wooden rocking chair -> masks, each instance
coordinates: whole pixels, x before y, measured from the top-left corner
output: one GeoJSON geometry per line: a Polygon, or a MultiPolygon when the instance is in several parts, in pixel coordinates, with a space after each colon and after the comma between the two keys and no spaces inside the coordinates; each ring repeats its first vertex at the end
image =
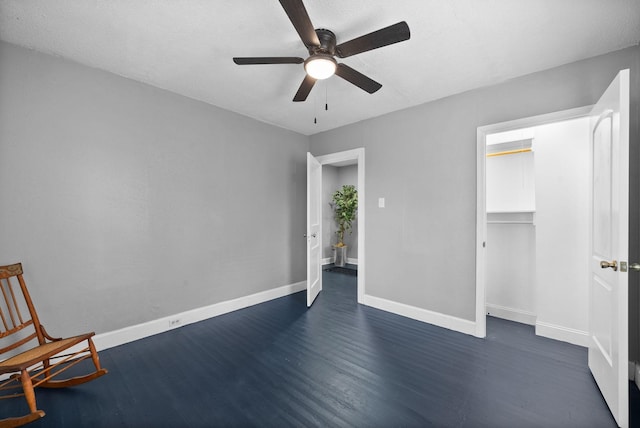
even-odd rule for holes
{"type": "Polygon", "coordinates": [[[43,417],[45,412],[37,409],[34,387],[59,388],[78,385],[94,379],[107,373],[107,369],[101,368],[97,352],[92,340],[93,332],[67,338],[54,338],[49,335],[41,324],[23,278],[22,264],[0,266],[0,360],[0,399],[5,399],[24,396],[31,412],[23,416],[9,418],[0,420],[0,427],[11,427],[23,425],[43,417]],[[58,380],[51,380],[73,366],[88,358],[92,360],[95,370],[86,375],[58,380]],[[15,291],[13,282],[16,278],[20,288],[15,291]]]}

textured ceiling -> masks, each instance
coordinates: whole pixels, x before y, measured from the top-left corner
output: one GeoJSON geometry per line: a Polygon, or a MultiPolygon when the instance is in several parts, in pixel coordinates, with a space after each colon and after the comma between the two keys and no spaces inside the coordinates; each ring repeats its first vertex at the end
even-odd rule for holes
{"type": "Polygon", "coordinates": [[[411,29],[411,40],[339,60],[383,84],[382,89],[371,95],[335,76],[316,85],[305,103],[295,103],[291,101],[304,76],[303,65],[277,65],[237,66],[232,61],[233,56],[307,56],[307,52],[279,2],[272,0],[0,0],[0,39],[111,72],[240,113],[271,124],[309,135],[504,80],[637,44],[640,40],[640,0],[396,0],[306,0],[305,4],[314,27],[332,29],[339,43],[404,20],[411,29]],[[324,111],[325,100],[330,110],[324,111]]]}

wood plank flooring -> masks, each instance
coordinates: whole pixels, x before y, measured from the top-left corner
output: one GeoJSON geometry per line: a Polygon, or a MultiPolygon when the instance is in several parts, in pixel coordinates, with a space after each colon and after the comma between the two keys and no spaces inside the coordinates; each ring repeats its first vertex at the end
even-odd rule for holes
{"type": "MultiPolygon", "coordinates": [[[[482,340],[356,304],[356,277],[337,272],[324,272],[324,289],[310,310],[306,308],[304,293],[299,293],[101,352],[101,361],[110,374],[88,384],[64,390],[37,390],[38,407],[48,414],[30,427],[245,427],[398,427],[612,427],[616,426],[586,366],[586,349],[536,336],[530,326],[492,318],[488,319],[488,337],[482,340]]],[[[0,417],[27,411],[22,399],[2,401],[0,417]]]]}

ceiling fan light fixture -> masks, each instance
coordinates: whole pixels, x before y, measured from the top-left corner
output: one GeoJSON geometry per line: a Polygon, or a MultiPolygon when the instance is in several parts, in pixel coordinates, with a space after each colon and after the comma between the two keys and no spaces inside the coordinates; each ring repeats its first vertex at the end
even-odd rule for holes
{"type": "Polygon", "coordinates": [[[337,63],[331,55],[323,54],[314,54],[305,60],[304,66],[307,74],[313,78],[319,80],[325,79],[332,76],[334,74],[337,67],[337,63]]]}

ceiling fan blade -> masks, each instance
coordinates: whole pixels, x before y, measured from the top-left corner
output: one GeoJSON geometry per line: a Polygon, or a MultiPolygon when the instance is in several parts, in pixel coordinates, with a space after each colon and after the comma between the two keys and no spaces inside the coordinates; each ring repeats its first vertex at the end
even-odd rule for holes
{"type": "Polygon", "coordinates": [[[341,58],[343,58],[396,43],[410,39],[410,31],[407,23],[403,21],[384,28],[340,44],[336,48],[336,54],[341,58]]]}
{"type": "Polygon", "coordinates": [[[300,64],[304,62],[303,58],[295,57],[234,57],[233,60],[235,64],[242,65],[269,64],[300,64]]]}
{"type": "Polygon", "coordinates": [[[314,85],[316,81],[312,76],[306,75],[296,94],[293,99],[294,102],[298,102],[305,101],[307,97],[314,85]]]}
{"type": "Polygon", "coordinates": [[[314,46],[320,46],[320,42],[304,5],[302,0],[280,0],[281,4],[304,44],[308,48],[314,46]]]}
{"type": "Polygon", "coordinates": [[[350,67],[346,65],[341,63],[336,68],[335,74],[371,94],[375,92],[380,89],[382,85],[359,72],[350,67]]]}

